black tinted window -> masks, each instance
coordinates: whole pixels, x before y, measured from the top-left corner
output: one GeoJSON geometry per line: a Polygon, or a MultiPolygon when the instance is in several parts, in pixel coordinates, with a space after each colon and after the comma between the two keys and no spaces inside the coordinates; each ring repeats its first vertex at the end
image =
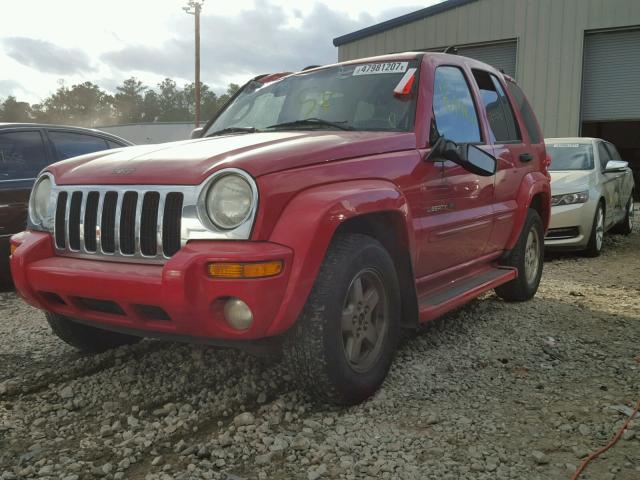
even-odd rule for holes
{"type": "Polygon", "coordinates": [[[40,171],[47,165],[47,159],[43,141],[40,133],[36,131],[26,131],[22,132],[12,132],[0,133],[0,180],[14,180],[35,178],[40,171]]]}
{"type": "Polygon", "coordinates": [[[612,159],[608,150],[603,142],[599,142],[598,145],[598,149],[600,160],[600,165],[602,170],[604,170],[608,161],[612,159]]]}
{"type": "Polygon", "coordinates": [[[519,110],[525,125],[525,127],[532,143],[540,143],[543,139],[538,127],[535,115],[526,97],[518,85],[510,81],[507,81],[507,87],[515,103],[517,109],[519,110]]]}
{"type": "Polygon", "coordinates": [[[462,71],[456,67],[443,66],[438,68],[435,73],[433,107],[435,119],[439,134],[458,143],[481,143],[481,137],[477,113],[469,87],[462,71]]]}
{"type": "Polygon", "coordinates": [[[517,129],[513,111],[497,78],[487,72],[479,70],[474,70],[473,74],[479,89],[482,101],[488,118],[492,139],[498,142],[512,142],[521,140],[517,129]]]}
{"type": "Polygon", "coordinates": [[[606,145],[610,155],[610,159],[619,161],[622,160],[620,155],[616,148],[613,144],[607,142],[606,145]]]}
{"type": "Polygon", "coordinates": [[[94,136],[69,132],[55,131],[50,131],[49,136],[54,145],[55,150],[59,159],[65,159],[76,156],[103,150],[108,149],[108,145],[104,139],[94,136]]]}

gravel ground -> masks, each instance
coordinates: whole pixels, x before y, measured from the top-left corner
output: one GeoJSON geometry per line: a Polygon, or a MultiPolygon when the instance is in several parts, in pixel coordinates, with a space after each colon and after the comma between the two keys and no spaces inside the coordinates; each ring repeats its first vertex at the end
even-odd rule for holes
{"type": "MultiPolygon", "coordinates": [[[[151,341],[94,356],[81,356],[52,335],[40,312],[25,305],[12,293],[0,294],[0,479],[31,478],[72,479],[319,479],[323,478],[492,479],[568,479],[587,452],[604,445],[627,418],[613,406],[633,406],[640,395],[640,231],[628,237],[609,237],[603,256],[592,260],[573,255],[555,255],[547,260],[541,288],[533,302],[506,305],[492,293],[429,325],[400,350],[385,385],[375,397],[360,406],[343,409],[314,404],[297,389],[281,364],[234,351],[151,341]]],[[[636,419],[620,443],[588,467],[583,479],[640,479],[640,421],[636,419]]]]}

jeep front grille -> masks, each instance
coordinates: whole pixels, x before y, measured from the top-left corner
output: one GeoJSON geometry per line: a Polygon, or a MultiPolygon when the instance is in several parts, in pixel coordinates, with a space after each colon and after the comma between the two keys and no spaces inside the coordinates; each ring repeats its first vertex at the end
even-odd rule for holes
{"type": "Polygon", "coordinates": [[[119,190],[107,187],[65,187],[58,192],[55,210],[54,235],[56,248],[60,253],[117,257],[148,260],[165,260],[175,254],[182,246],[181,227],[184,196],[183,192],[173,192],[168,189],[152,190],[129,189],[119,190]]]}

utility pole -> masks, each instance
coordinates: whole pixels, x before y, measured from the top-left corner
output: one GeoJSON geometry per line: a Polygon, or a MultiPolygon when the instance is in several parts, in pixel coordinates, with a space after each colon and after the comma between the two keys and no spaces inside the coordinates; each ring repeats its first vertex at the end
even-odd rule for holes
{"type": "Polygon", "coordinates": [[[200,16],[202,5],[205,0],[188,0],[187,6],[182,8],[187,14],[194,15],[195,21],[195,126],[197,129],[200,125],[201,96],[200,79],[200,16]]]}

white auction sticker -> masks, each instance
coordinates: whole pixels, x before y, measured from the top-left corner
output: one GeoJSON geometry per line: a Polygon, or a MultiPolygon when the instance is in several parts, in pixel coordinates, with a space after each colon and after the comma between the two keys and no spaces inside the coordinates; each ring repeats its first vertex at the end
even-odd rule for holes
{"type": "Polygon", "coordinates": [[[408,66],[408,62],[388,62],[384,63],[377,63],[361,65],[358,66],[354,69],[353,76],[362,75],[378,74],[395,73],[405,73],[408,66]]]}

